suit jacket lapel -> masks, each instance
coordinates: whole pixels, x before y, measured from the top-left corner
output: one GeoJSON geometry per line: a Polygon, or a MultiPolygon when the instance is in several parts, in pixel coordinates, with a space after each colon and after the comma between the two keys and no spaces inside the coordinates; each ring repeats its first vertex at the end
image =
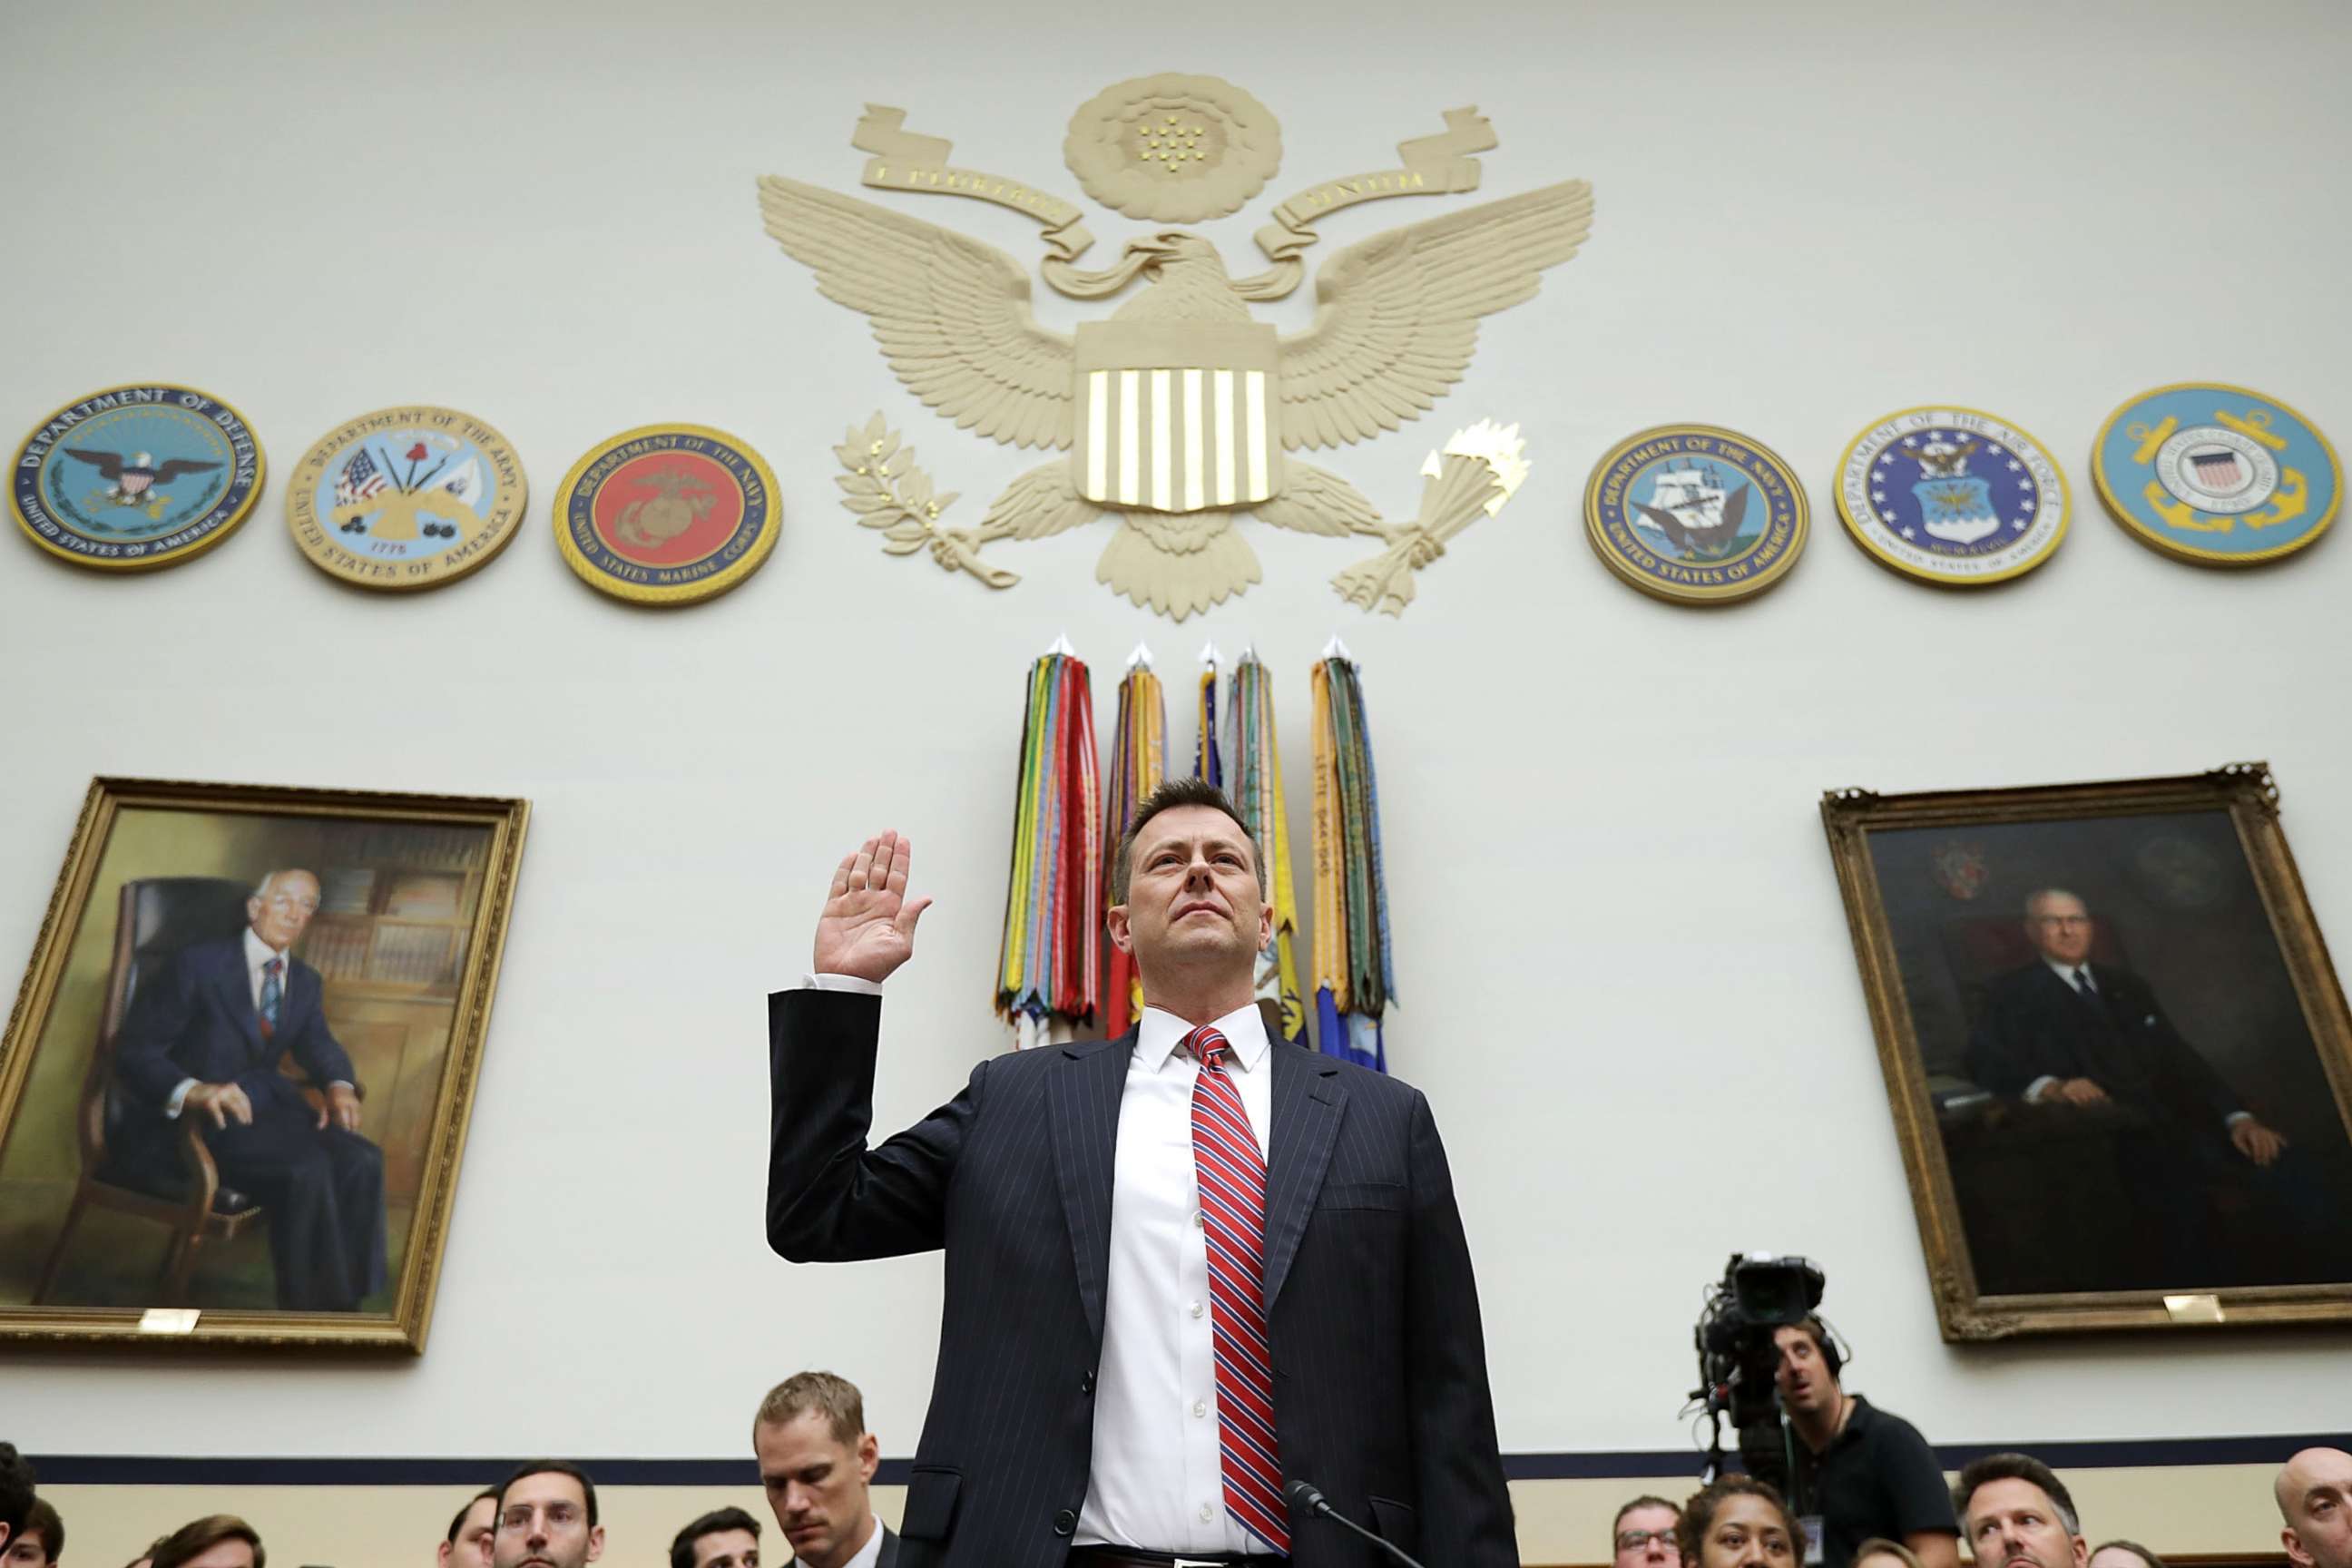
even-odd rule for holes
{"type": "Polygon", "coordinates": [[[1131,1033],[1116,1040],[1082,1042],[1061,1047],[1066,1059],[1045,1076],[1050,1137],[1083,1306],[1096,1344],[1103,1338],[1117,1131],[1120,1102],[1135,1036],[1131,1033]]]}
{"type": "Polygon", "coordinates": [[[1326,1171],[1347,1097],[1335,1063],[1316,1052],[1277,1041],[1268,1051],[1266,1061],[1273,1069],[1262,1305],[1269,1317],[1299,1245],[1326,1171]]]}

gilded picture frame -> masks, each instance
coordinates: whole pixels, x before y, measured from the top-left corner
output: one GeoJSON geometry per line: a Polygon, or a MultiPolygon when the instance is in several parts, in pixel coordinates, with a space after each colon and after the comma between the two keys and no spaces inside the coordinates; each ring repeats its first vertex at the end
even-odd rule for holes
{"type": "Polygon", "coordinates": [[[1821,804],[1945,1340],[1958,1342],[2064,1332],[2352,1322],[2352,1016],[2280,822],[2279,792],[2266,763],[2246,763],[2190,775],[2074,784],[1887,795],[1854,788],[1826,792],[1821,804]]]}
{"type": "Polygon", "coordinates": [[[423,1353],[529,825],[529,802],[508,798],[98,777],[90,784],[0,1047],[0,1342],[56,1344],[214,1345],[423,1353]]]}

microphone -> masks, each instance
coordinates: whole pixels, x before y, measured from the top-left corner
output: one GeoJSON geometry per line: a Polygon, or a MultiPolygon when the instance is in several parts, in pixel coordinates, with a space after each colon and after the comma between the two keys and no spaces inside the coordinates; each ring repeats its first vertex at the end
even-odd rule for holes
{"type": "Polygon", "coordinates": [[[1286,1484],[1286,1494],[1294,1505],[1307,1510],[1310,1514],[1330,1520],[1380,1548],[1408,1568],[1423,1568],[1415,1559],[1375,1532],[1360,1526],[1341,1514],[1312,1483],[1303,1479],[1293,1479],[1286,1484]]]}

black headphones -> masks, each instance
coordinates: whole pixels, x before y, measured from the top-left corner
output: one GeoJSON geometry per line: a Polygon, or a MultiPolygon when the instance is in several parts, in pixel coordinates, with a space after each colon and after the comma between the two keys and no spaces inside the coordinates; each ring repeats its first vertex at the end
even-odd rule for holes
{"type": "Polygon", "coordinates": [[[1850,1346],[1826,1320],[1817,1312],[1808,1314],[1799,1326],[1810,1330],[1820,1350],[1821,1357],[1832,1376],[1842,1381],[1843,1370],[1852,1352],[1850,1346]]]}

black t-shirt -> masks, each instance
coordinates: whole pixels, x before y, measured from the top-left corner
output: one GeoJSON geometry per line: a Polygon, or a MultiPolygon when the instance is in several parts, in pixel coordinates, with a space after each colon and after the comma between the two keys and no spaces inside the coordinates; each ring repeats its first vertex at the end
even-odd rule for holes
{"type": "Polygon", "coordinates": [[[1902,1542],[1909,1532],[1926,1531],[1959,1531],[1949,1492],[1936,1457],[1917,1430],[1900,1416],[1875,1410],[1858,1395],[1845,1426],[1822,1454],[1812,1455],[1800,1439],[1796,1444],[1805,1512],[1822,1517],[1825,1568],[1848,1568],[1855,1548],[1874,1535],[1902,1542]]]}

